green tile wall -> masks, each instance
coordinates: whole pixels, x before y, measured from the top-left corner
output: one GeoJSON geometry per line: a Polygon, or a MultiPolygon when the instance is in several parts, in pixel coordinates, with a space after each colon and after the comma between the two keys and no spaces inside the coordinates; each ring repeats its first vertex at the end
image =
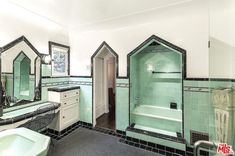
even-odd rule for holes
{"type": "MultiPolygon", "coordinates": [[[[189,144],[190,140],[190,130],[192,130],[209,133],[210,139],[213,140],[215,139],[215,131],[214,114],[214,110],[211,101],[211,95],[209,91],[207,92],[198,91],[200,92],[190,91],[185,90],[184,93],[184,128],[186,143],[189,144]]],[[[64,78],[42,78],[42,101],[47,101],[48,98],[47,93],[47,88],[49,87],[61,85],[80,85],[81,89],[80,96],[80,120],[88,123],[92,123],[92,88],[91,84],[92,80],[91,78],[66,77],[64,78]],[[89,84],[85,84],[86,82],[89,82],[89,84]],[[79,83],[84,83],[84,84],[78,84],[79,83]]],[[[125,131],[129,124],[129,86],[124,86],[129,84],[129,79],[125,78],[126,79],[116,79],[117,86],[116,89],[116,129],[120,130],[125,131]],[[118,84],[124,84],[123,86],[118,84]]],[[[235,82],[221,81],[196,81],[184,80],[184,87],[205,88],[209,89],[209,87],[235,87],[235,82]]],[[[142,139],[148,141],[152,141],[156,143],[156,138],[150,138],[145,136],[134,134],[130,134],[137,138],[142,139]]],[[[11,89],[12,79],[13,75],[6,75],[7,79],[7,87],[11,89]]],[[[180,148],[181,150],[181,145],[177,145],[174,143],[166,143],[171,147],[180,148]]],[[[169,88],[165,89],[159,90],[165,93],[169,92],[169,88]]],[[[132,93],[137,95],[137,91],[132,93]]],[[[30,79],[34,79],[31,76],[30,79]]],[[[177,95],[180,93],[174,93],[177,95]]],[[[131,87],[136,87],[135,85],[131,87]]],[[[234,146],[235,148],[235,141],[234,146]]]]}
{"type": "Polygon", "coordinates": [[[51,65],[42,64],[42,76],[51,76],[51,65]]]}
{"type": "Polygon", "coordinates": [[[215,123],[214,119],[215,117],[211,94],[209,89],[211,88],[226,87],[232,87],[232,82],[228,81],[216,81],[210,80],[212,81],[184,81],[184,86],[186,87],[203,88],[207,88],[207,92],[198,91],[200,92],[190,91],[184,91],[184,122],[185,138],[187,142],[188,145],[190,141],[190,130],[193,130],[202,132],[209,133],[209,137],[211,141],[214,141],[216,137],[215,136],[215,123]]]}
{"type": "Polygon", "coordinates": [[[126,129],[129,125],[129,88],[127,87],[122,87],[117,85],[120,84],[129,84],[129,79],[117,79],[116,82],[117,83],[116,90],[116,129],[120,130],[125,131],[126,129]]]}
{"type": "MultiPolygon", "coordinates": [[[[189,144],[190,142],[190,130],[193,130],[207,133],[211,130],[209,130],[210,118],[214,117],[213,116],[212,112],[211,114],[212,109],[212,105],[210,105],[210,96],[209,92],[196,92],[184,91],[184,122],[185,138],[187,143],[189,144]]],[[[194,83],[196,83],[195,85],[191,84],[190,86],[198,87],[197,82],[194,83]]],[[[185,82],[185,86],[187,83],[188,82],[185,82]]]]}
{"type": "MultiPolygon", "coordinates": [[[[181,59],[181,55],[178,53],[171,50],[166,51],[162,52],[149,52],[144,50],[133,56],[131,56],[130,72],[131,82],[131,105],[138,103],[138,104],[151,105],[170,108],[170,102],[175,102],[178,104],[178,108],[181,109],[182,101],[182,73],[171,74],[161,73],[153,74],[147,70],[148,64],[152,64],[154,67],[154,71],[161,72],[181,72],[181,68],[182,64],[181,59]],[[137,103],[136,98],[137,97],[141,98],[137,103]]],[[[133,108],[133,106],[130,107],[133,108]]]]}
{"type": "Polygon", "coordinates": [[[70,78],[69,80],[71,84],[78,85],[80,86],[80,104],[79,108],[80,116],[80,120],[84,122],[91,123],[92,123],[92,88],[91,84],[92,80],[91,78],[70,78]],[[80,83],[81,84],[76,84],[76,83],[80,83]],[[85,84],[86,83],[88,84],[85,84]]]}

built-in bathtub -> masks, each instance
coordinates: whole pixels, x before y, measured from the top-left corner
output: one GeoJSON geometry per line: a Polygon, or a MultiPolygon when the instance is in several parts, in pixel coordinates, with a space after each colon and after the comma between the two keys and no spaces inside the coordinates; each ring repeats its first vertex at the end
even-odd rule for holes
{"type": "Polygon", "coordinates": [[[131,117],[132,123],[135,123],[135,128],[137,128],[151,131],[155,131],[161,133],[168,133],[166,134],[171,135],[175,136],[176,134],[176,132],[182,133],[182,111],[178,109],[172,109],[168,108],[160,107],[149,105],[139,105],[132,110],[132,115],[131,117]]]}

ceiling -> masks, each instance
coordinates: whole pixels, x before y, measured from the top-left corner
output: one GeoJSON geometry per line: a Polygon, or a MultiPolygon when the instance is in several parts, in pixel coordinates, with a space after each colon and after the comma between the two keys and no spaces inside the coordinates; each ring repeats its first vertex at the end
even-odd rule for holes
{"type": "Polygon", "coordinates": [[[128,16],[142,13],[154,10],[160,8],[168,7],[169,6],[176,5],[188,2],[193,0],[6,0],[33,13],[43,17],[65,27],[77,27],[83,25],[91,25],[100,22],[111,20],[119,19],[128,16]]]}

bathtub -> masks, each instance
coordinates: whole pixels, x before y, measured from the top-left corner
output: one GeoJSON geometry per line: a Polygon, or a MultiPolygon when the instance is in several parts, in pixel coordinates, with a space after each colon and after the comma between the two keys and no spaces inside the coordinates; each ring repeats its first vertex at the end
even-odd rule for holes
{"type": "Polygon", "coordinates": [[[131,114],[131,119],[133,124],[134,123],[139,126],[139,125],[149,127],[150,129],[154,129],[154,128],[162,131],[166,131],[174,133],[178,132],[181,133],[182,129],[182,111],[168,108],[160,107],[149,105],[140,105],[136,107],[131,114]]]}

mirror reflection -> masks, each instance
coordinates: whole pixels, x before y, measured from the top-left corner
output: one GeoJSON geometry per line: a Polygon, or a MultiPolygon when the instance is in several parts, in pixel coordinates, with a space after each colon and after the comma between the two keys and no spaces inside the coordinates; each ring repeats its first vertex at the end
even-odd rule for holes
{"type": "Polygon", "coordinates": [[[41,56],[38,52],[26,38],[23,36],[5,46],[4,45],[1,55],[1,72],[2,94],[3,95],[2,102],[3,108],[7,108],[21,105],[29,103],[35,101],[39,101],[41,98],[41,77],[41,56]]]}

